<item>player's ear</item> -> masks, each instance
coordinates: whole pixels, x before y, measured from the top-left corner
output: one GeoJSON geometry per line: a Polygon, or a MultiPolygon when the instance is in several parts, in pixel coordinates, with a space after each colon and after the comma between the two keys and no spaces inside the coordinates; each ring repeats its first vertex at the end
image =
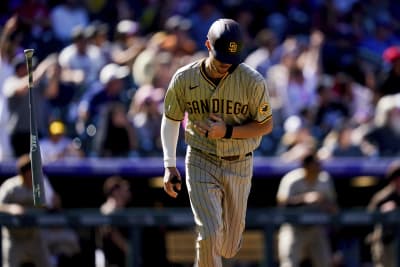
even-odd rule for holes
{"type": "Polygon", "coordinates": [[[205,45],[207,48],[209,52],[211,49],[211,44],[209,40],[208,39],[205,41],[205,45]]]}

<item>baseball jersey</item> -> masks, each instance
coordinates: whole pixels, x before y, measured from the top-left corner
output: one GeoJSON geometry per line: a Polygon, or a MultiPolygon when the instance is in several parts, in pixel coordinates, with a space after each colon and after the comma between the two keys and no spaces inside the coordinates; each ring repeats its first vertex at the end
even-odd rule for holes
{"type": "Polygon", "coordinates": [[[194,122],[199,121],[206,121],[211,113],[213,113],[221,117],[226,124],[237,126],[250,121],[256,121],[261,124],[265,123],[272,118],[272,114],[269,96],[264,78],[256,71],[244,63],[239,64],[237,67],[230,71],[221,79],[217,85],[205,75],[205,59],[202,59],[187,65],[177,70],[170,82],[165,98],[164,109],[165,116],[171,120],[180,121],[184,119],[185,113],[189,116],[185,131],[185,140],[187,144],[203,151],[221,156],[229,156],[241,154],[245,154],[254,150],[260,145],[261,137],[248,138],[244,139],[236,139],[232,138],[228,139],[209,139],[194,129],[194,122]]]}

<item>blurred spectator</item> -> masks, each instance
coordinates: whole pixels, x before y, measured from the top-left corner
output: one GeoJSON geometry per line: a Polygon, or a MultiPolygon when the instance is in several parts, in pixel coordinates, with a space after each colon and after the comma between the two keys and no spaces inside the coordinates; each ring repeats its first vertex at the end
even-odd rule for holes
{"type": "Polygon", "coordinates": [[[314,86],[323,71],[321,59],[322,49],[325,42],[325,37],[324,33],[318,30],[312,30],[309,37],[307,36],[302,36],[302,35],[298,37],[300,43],[302,43],[302,51],[298,58],[297,63],[302,70],[303,70],[303,74],[306,79],[311,81],[313,83],[310,85],[314,86]]]}
{"type": "Polygon", "coordinates": [[[351,110],[352,118],[351,118],[353,122],[359,124],[363,124],[367,123],[373,119],[374,113],[374,96],[373,91],[369,88],[360,84],[360,83],[353,81],[352,86],[352,90],[353,100],[350,106],[351,110]]]}
{"type": "MultiPolygon", "coordinates": [[[[0,129],[6,129],[9,118],[9,113],[7,97],[4,93],[3,87],[5,80],[9,77],[13,75],[14,71],[11,62],[14,56],[14,48],[10,39],[12,34],[16,31],[17,27],[17,16],[13,16],[7,20],[1,31],[0,40],[0,129]]],[[[10,137],[8,131],[4,130],[0,132],[0,161],[4,161],[13,157],[13,153],[11,148],[10,137]]]]}
{"type": "Polygon", "coordinates": [[[333,129],[337,127],[350,118],[351,115],[349,107],[342,102],[341,98],[334,94],[332,90],[333,84],[333,80],[329,77],[323,77],[317,87],[317,101],[315,113],[314,123],[320,130],[322,135],[324,136],[330,132],[333,129]]]}
{"type": "MultiPolygon", "coordinates": [[[[397,262],[398,257],[397,254],[395,237],[396,235],[396,229],[391,225],[387,225],[377,224],[375,227],[373,232],[367,237],[367,241],[370,245],[372,258],[375,267],[394,267],[398,265],[397,262]]],[[[383,213],[383,214],[393,212],[399,209],[400,201],[400,162],[394,161],[389,166],[385,175],[388,182],[388,185],[374,194],[368,206],[368,211],[383,213]]]]}
{"type": "MultiPolygon", "coordinates": [[[[337,211],[335,189],[328,173],[322,170],[317,156],[313,153],[306,153],[301,161],[301,167],[291,171],[284,176],[280,183],[277,194],[277,201],[278,205],[287,209],[293,209],[333,213],[337,211]]],[[[332,258],[330,245],[330,241],[324,226],[318,225],[293,225],[289,223],[285,223],[279,228],[278,243],[278,251],[280,266],[284,267],[289,266],[299,266],[302,261],[309,259],[314,267],[323,266],[332,266],[332,258]]]]}
{"type": "MultiPolygon", "coordinates": [[[[299,115],[301,111],[306,108],[310,110],[315,109],[316,101],[316,89],[321,71],[320,54],[321,47],[324,41],[324,36],[320,31],[315,31],[311,33],[309,41],[299,36],[292,40],[292,48],[289,41],[288,48],[284,47],[280,49],[289,49],[289,53],[293,53],[294,58],[291,59],[295,61],[291,63],[290,55],[287,63],[282,66],[287,66],[288,76],[288,81],[286,91],[287,98],[283,104],[284,116],[299,115]]],[[[287,52],[283,51],[284,55],[287,52]]]]}
{"type": "Polygon", "coordinates": [[[145,85],[138,89],[132,100],[129,112],[130,118],[138,134],[139,146],[139,153],[143,156],[158,156],[162,154],[162,150],[160,132],[162,113],[161,104],[165,94],[165,90],[161,88],[155,88],[150,85],[145,85]]]}
{"type": "MultiPolygon", "coordinates": [[[[96,83],[83,95],[78,107],[78,124],[82,122],[83,126],[90,124],[97,125],[99,117],[102,111],[109,103],[116,102],[124,103],[124,93],[127,89],[126,86],[125,79],[129,74],[129,69],[125,66],[120,66],[111,62],[101,69],[99,81],[101,83],[96,83]]],[[[78,133],[82,132],[80,128],[78,133]]]]}
{"type": "Polygon", "coordinates": [[[275,11],[268,15],[265,20],[265,23],[268,29],[273,29],[279,41],[281,41],[288,37],[287,33],[288,29],[288,19],[285,15],[280,12],[276,10],[275,11]]]}
{"type": "Polygon", "coordinates": [[[79,158],[84,156],[83,152],[80,148],[78,144],[74,143],[74,141],[67,136],[65,125],[62,121],[55,120],[55,121],[50,122],[48,129],[48,135],[40,139],[40,143],[42,159],[42,163],[46,164],[60,159],[74,157],[79,158]]]}
{"type": "Polygon", "coordinates": [[[18,16],[19,21],[21,25],[24,30],[25,34],[32,34],[32,37],[39,37],[39,35],[43,33],[46,29],[50,27],[49,13],[50,11],[45,1],[41,0],[21,0],[19,5],[16,9],[16,13],[18,16]]]}
{"type": "Polygon", "coordinates": [[[98,131],[95,137],[93,151],[94,149],[96,155],[102,157],[127,157],[137,151],[139,144],[146,141],[143,139],[138,139],[136,131],[128,118],[125,106],[120,103],[116,102],[114,103],[109,103],[101,115],[101,119],[98,123],[98,131]]]}
{"type": "MultiPolygon", "coordinates": [[[[13,152],[15,157],[17,157],[29,152],[30,148],[29,95],[27,69],[24,54],[19,54],[13,59],[12,64],[16,73],[7,79],[3,86],[3,92],[8,99],[8,106],[10,114],[9,120],[7,123],[7,130],[10,135],[13,152]]],[[[46,99],[50,98],[58,93],[57,88],[50,83],[46,85],[38,83],[43,77],[50,66],[56,64],[56,60],[54,56],[50,55],[37,66],[33,73],[33,81],[35,85],[32,92],[35,104],[37,125],[39,134],[44,135],[47,121],[45,108],[46,106],[46,99]]]]}
{"type": "Polygon", "coordinates": [[[71,35],[72,39],[72,43],[62,49],[59,55],[59,63],[64,70],[70,71],[69,75],[74,76],[69,80],[75,80],[79,79],[81,81],[80,86],[81,86],[80,91],[75,93],[77,96],[81,96],[91,84],[98,80],[98,76],[101,69],[106,63],[105,59],[100,49],[96,46],[88,43],[87,33],[85,28],[81,26],[73,28],[71,35]]]}
{"type": "Polygon", "coordinates": [[[153,0],[151,0],[146,2],[141,11],[140,20],[140,22],[143,33],[147,34],[153,32],[159,31],[163,23],[160,21],[164,21],[168,16],[164,16],[165,9],[171,1],[153,0]]]}
{"type": "Polygon", "coordinates": [[[134,62],[132,68],[132,76],[135,83],[138,87],[145,85],[153,84],[154,80],[158,78],[156,75],[157,73],[157,61],[158,56],[162,51],[162,46],[166,39],[167,35],[165,31],[160,31],[155,33],[150,36],[145,49],[139,53],[134,62]]]}
{"type": "Polygon", "coordinates": [[[254,68],[258,71],[264,76],[267,72],[268,68],[273,64],[271,57],[278,44],[277,38],[274,32],[267,28],[264,28],[257,33],[255,37],[255,43],[257,47],[255,50],[249,53],[244,62],[254,68]]]}
{"type": "Polygon", "coordinates": [[[78,105],[78,118],[75,124],[76,131],[84,144],[83,148],[87,156],[91,151],[93,138],[98,130],[99,122],[104,111],[110,103],[117,102],[125,104],[129,101],[126,96],[128,91],[126,84],[126,79],[129,74],[129,69],[125,66],[120,66],[114,63],[110,63],[103,67],[100,73],[100,83],[94,83],[90,89],[82,97],[78,105]]]}
{"type": "Polygon", "coordinates": [[[44,84],[48,84],[57,89],[58,93],[51,96],[48,100],[48,121],[55,119],[61,120],[65,122],[70,126],[71,122],[75,120],[74,115],[75,111],[70,111],[73,109],[71,107],[76,99],[83,76],[79,77],[75,75],[67,68],[62,68],[58,62],[49,67],[44,78],[44,84]]]}
{"type": "Polygon", "coordinates": [[[296,66],[292,66],[289,70],[289,74],[287,88],[287,98],[284,104],[284,108],[286,116],[299,115],[301,110],[307,109],[311,109],[315,108],[316,101],[315,84],[316,77],[308,78],[304,75],[303,71],[300,67],[296,66]]]}
{"type": "Polygon", "coordinates": [[[115,63],[121,65],[127,65],[130,69],[134,61],[138,55],[145,47],[146,43],[144,38],[140,36],[140,26],[138,22],[131,20],[122,20],[118,22],[116,28],[115,37],[111,49],[111,60],[115,63]]]}
{"type": "Polygon", "coordinates": [[[335,30],[329,34],[325,34],[325,41],[321,53],[322,66],[325,73],[333,75],[339,72],[348,72],[354,67],[354,63],[356,59],[358,49],[357,42],[350,26],[337,22],[337,26],[335,30]]]}
{"type": "MultiPolygon", "coordinates": [[[[99,228],[98,235],[99,246],[104,254],[106,262],[105,267],[122,267],[127,266],[127,258],[129,251],[129,237],[130,235],[129,228],[112,226],[104,226],[99,228]]],[[[129,206],[132,197],[129,182],[126,180],[118,176],[111,176],[104,181],[103,188],[103,192],[107,200],[101,205],[100,210],[101,213],[107,215],[118,213],[129,206]]]]}
{"type": "Polygon", "coordinates": [[[386,15],[381,15],[376,12],[377,16],[372,34],[367,36],[363,39],[359,45],[359,49],[365,53],[369,53],[372,57],[376,57],[379,58],[384,52],[387,48],[394,45],[399,45],[400,39],[395,35],[393,22],[391,20],[390,16],[386,15]]]}
{"type": "Polygon", "coordinates": [[[89,18],[87,10],[80,2],[79,0],[61,0],[58,4],[51,9],[50,14],[50,18],[53,31],[56,37],[63,45],[67,45],[71,41],[71,37],[74,29],[78,26],[85,28],[89,23],[89,18]]]}
{"type": "Polygon", "coordinates": [[[50,10],[47,1],[39,0],[22,0],[16,10],[16,13],[18,17],[19,28],[23,33],[23,42],[24,46],[36,49],[36,55],[40,61],[45,58],[48,54],[58,52],[62,44],[55,38],[51,23],[50,16],[49,18],[50,10]],[[45,45],[47,49],[41,49],[45,45]]]}
{"type": "Polygon", "coordinates": [[[289,162],[294,161],[301,159],[304,154],[314,150],[317,148],[317,141],[311,132],[310,128],[301,117],[297,116],[292,116],[285,120],[284,127],[284,133],[280,141],[280,143],[277,149],[277,156],[284,160],[289,162]]]}
{"type": "Polygon", "coordinates": [[[377,104],[375,118],[374,122],[373,122],[369,131],[365,133],[364,140],[365,142],[375,148],[375,155],[382,157],[392,157],[400,155],[400,93],[395,95],[389,95],[381,98],[377,104]]]}
{"type": "Polygon", "coordinates": [[[377,90],[378,97],[400,93],[400,45],[397,46],[393,46],[385,50],[383,54],[383,58],[386,63],[390,64],[389,71],[385,72],[380,78],[377,90]]]}
{"type": "Polygon", "coordinates": [[[165,23],[164,27],[167,34],[163,43],[163,49],[164,49],[170,52],[175,56],[180,57],[187,55],[191,55],[195,53],[197,49],[197,45],[193,39],[190,34],[190,30],[192,26],[191,21],[179,15],[175,15],[168,18],[165,23]]]}
{"type": "Polygon", "coordinates": [[[12,75],[14,71],[11,62],[16,54],[21,48],[20,43],[14,41],[15,36],[18,26],[18,20],[17,16],[12,16],[6,21],[1,30],[0,41],[0,56],[1,62],[0,60],[1,65],[0,72],[0,85],[3,86],[4,81],[7,77],[12,75]]]}
{"type": "Polygon", "coordinates": [[[111,47],[112,43],[109,39],[109,27],[106,23],[96,20],[97,21],[92,21],[89,26],[86,27],[85,32],[89,44],[93,45],[99,48],[106,63],[112,62],[111,61],[111,47]]]}
{"type": "Polygon", "coordinates": [[[266,78],[270,94],[271,100],[272,109],[275,115],[274,120],[278,124],[282,124],[285,119],[289,116],[288,112],[286,111],[286,107],[290,104],[288,100],[288,88],[289,82],[290,70],[296,67],[296,62],[298,55],[298,46],[297,42],[295,38],[288,38],[277,48],[279,55],[279,62],[275,64],[268,69],[266,74],[266,78]]]}
{"type": "MultiPolygon", "coordinates": [[[[34,264],[34,266],[46,267],[50,267],[50,255],[45,241],[43,238],[43,234],[39,228],[33,227],[21,227],[17,229],[5,227],[2,228],[2,255],[3,267],[15,267],[24,266],[24,264],[34,264]]],[[[7,179],[0,187],[0,211],[14,215],[23,214],[34,208],[32,194],[32,175],[30,158],[28,154],[24,154],[18,158],[17,163],[18,175],[7,179]]]]}
{"type": "Polygon", "coordinates": [[[330,158],[351,157],[363,157],[368,156],[367,151],[364,151],[361,142],[361,137],[359,133],[355,130],[355,126],[353,126],[347,123],[344,123],[331,131],[326,137],[319,151],[318,155],[322,158],[326,159],[330,158]]]}
{"type": "Polygon", "coordinates": [[[350,112],[350,118],[352,122],[359,123],[365,123],[369,121],[373,115],[373,94],[371,90],[362,85],[358,83],[350,76],[346,73],[342,72],[343,73],[337,73],[334,78],[334,83],[332,89],[336,99],[337,98],[345,105],[346,105],[350,112]]]}
{"type": "MultiPolygon", "coordinates": [[[[182,57],[175,56],[169,52],[165,51],[158,54],[154,59],[154,69],[155,73],[154,78],[152,82],[152,85],[157,88],[168,88],[168,85],[173,74],[178,68],[183,66],[187,60],[193,59],[195,60],[197,55],[182,57]]],[[[201,54],[197,56],[204,56],[201,54]]]]}
{"type": "Polygon", "coordinates": [[[219,18],[223,17],[223,13],[219,10],[214,2],[210,0],[201,0],[197,1],[197,5],[194,7],[193,12],[189,18],[191,21],[192,26],[191,29],[191,35],[195,42],[198,49],[202,50],[206,50],[205,42],[207,34],[208,34],[208,30],[213,22],[219,18]]]}
{"type": "Polygon", "coordinates": [[[101,4],[103,2],[101,8],[97,14],[92,14],[93,18],[103,21],[109,25],[110,29],[114,29],[116,27],[117,23],[123,20],[131,20],[140,16],[142,3],[139,1],[117,0],[111,1],[96,1],[86,0],[90,5],[97,4],[101,4]]]}

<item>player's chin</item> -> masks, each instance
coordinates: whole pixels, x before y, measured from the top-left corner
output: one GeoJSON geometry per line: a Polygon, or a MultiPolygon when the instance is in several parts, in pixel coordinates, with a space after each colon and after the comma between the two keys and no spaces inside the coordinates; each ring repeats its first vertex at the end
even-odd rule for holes
{"type": "Polygon", "coordinates": [[[218,72],[223,75],[227,73],[231,65],[226,65],[228,66],[222,66],[224,67],[220,66],[218,69],[218,72]]]}

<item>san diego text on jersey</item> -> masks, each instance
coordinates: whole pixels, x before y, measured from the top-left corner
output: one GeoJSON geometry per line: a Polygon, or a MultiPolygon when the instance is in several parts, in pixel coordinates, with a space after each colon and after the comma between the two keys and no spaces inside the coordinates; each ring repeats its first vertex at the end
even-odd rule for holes
{"type": "Polygon", "coordinates": [[[200,100],[194,100],[190,102],[186,102],[186,109],[189,114],[203,114],[208,113],[223,114],[227,114],[240,115],[238,114],[246,115],[249,110],[248,104],[244,104],[240,102],[235,102],[231,100],[219,99],[204,99],[200,100]]]}

